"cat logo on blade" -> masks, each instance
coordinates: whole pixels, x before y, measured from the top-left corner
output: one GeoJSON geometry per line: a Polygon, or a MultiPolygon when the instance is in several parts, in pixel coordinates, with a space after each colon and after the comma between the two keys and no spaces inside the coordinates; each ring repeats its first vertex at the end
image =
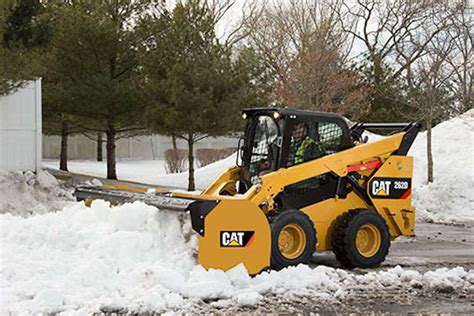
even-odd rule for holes
{"type": "Polygon", "coordinates": [[[255,238],[255,231],[220,231],[220,247],[248,247],[252,243],[255,238]]]}

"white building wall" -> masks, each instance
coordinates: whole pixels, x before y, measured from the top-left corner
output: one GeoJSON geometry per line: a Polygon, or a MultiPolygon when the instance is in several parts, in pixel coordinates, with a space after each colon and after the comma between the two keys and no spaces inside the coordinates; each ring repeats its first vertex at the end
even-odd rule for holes
{"type": "Polygon", "coordinates": [[[0,97],[0,169],[27,171],[27,170],[38,171],[41,167],[42,148],[41,144],[42,140],[41,99],[41,80],[39,80],[29,82],[19,89],[6,96],[0,97]]]}

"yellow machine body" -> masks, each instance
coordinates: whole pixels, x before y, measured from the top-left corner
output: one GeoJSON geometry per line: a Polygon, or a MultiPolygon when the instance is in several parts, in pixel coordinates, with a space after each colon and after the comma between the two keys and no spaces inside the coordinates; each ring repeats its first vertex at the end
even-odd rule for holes
{"type": "MultiPolygon", "coordinates": [[[[405,133],[399,133],[371,143],[361,144],[346,150],[289,168],[283,168],[271,173],[261,176],[259,184],[252,186],[244,195],[236,196],[220,195],[224,191],[235,191],[235,184],[239,177],[239,167],[231,167],[215,180],[197,199],[220,201],[216,207],[206,216],[204,225],[206,234],[199,236],[199,263],[206,268],[217,268],[226,270],[242,262],[251,274],[257,273],[270,265],[270,247],[271,243],[270,226],[266,214],[272,211],[275,197],[289,184],[296,183],[317,175],[332,172],[341,176],[347,175],[349,166],[377,160],[382,164],[372,178],[406,179],[412,180],[413,157],[391,155],[400,145],[405,133]],[[254,231],[255,237],[251,244],[244,247],[225,247],[220,244],[220,234],[226,231],[254,231]]],[[[405,197],[393,199],[386,195],[374,196],[367,192],[373,204],[369,204],[353,191],[344,198],[334,197],[306,207],[300,210],[308,215],[313,222],[317,233],[317,251],[331,251],[331,231],[337,217],[351,209],[364,208],[376,211],[384,218],[389,228],[391,238],[414,235],[414,208],[412,204],[410,187],[405,197]]],[[[187,194],[177,193],[176,197],[192,197],[187,194]]],[[[367,190],[372,189],[369,182],[367,190]]],[[[367,174],[374,170],[366,170],[367,174]]]]}
{"type": "MultiPolygon", "coordinates": [[[[129,188],[120,186],[76,188],[76,198],[88,201],[95,198],[107,198],[114,204],[138,199],[161,208],[166,208],[179,202],[174,210],[189,211],[193,228],[198,234],[198,261],[203,267],[227,270],[243,262],[251,275],[272,266],[274,243],[285,243],[292,239],[299,239],[313,243],[304,249],[306,258],[315,251],[332,251],[339,235],[334,235],[337,219],[351,215],[351,211],[364,210],[366,218],[371,217],[382,223],[382,230],[377,227],[377,223],[360,224],[361,234],[351,236],[357,243],[360,255],[371,256],[374,248],[363,243],[373,240],[374,247],[400,236],[414,236],[414,210],[411,193],[412,187],[413,158],[406,155],[419,130],[419,123],[403,123],[396,125],[404,129],[386,137],[367,143],[362,138],[362,131],[370,126],[380,128],[389,125],[373,123],[359,123],[350,128],[343,118],[334,114],[285,109],[261,108],[244,111],[244,116],[249,115],[244,141],[242,166],[234,166],[224,172],[200,194],[172,193],[157,189],[151,195],[148,188],[129,188]],[[341,139],[340,144],[321,155],[291,164],[287,163],[291,147],[297,136],[294,132],[304,127],[310,132],[309,125],[302,126],[305,119],[315,122],[318,133],[317,138],[322,145],[330,146],[334,139],[341,139]],[[291,195],[294,187],[323,175],[337,182],[336,189],[332,189],[319,196],[308,191],[309,200],[297,207],[283,201],[284,194],[291,195]],[[280,227],[285,236],[273,234],[274,219],[290,210],[311,223],[311,234],[300,239],[302,226],[291,223],[280,227]],[[262,122],[264,127],[274,123],[275,128],[266,132],[278,131],[272,141],[263,147],[269,148],[267,154],[256,153],[257,159],[251,160],[254,148],[261,148],[259,144],[269,136],[251,129],[262,122]],[[259,165],[261,155],[269,159],[263,165],[267,167],[261,172],[259,165]],[[339,126],[338,130],[331,131],[330,126],[339,126]],[[245,159],[245,149],[251,153],[245,159]]],[[[290,248],[288,258],[292,258],[301,252],[302,247],[290,248]]],[[[289,198],[298,199],[298,194],[289,198]]]]}

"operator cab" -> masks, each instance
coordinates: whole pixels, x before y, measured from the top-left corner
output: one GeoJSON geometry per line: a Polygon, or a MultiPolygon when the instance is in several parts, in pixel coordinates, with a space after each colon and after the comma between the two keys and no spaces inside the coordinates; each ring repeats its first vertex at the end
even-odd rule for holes
{"type": "Polygon", "coordinates": [[[331,113],[306,111],[286,108],[253,108],[243,110],[243,118],[247,120],[245,131],[245,136],[239,143],[239,153],[241,160],[241,178],[239,192],[242,193],[258,181],[259,176],[275,171],[281,168],[285,168],[316,159],[335,153],[353,146],[348,124],[342,116],[331,113]]]}

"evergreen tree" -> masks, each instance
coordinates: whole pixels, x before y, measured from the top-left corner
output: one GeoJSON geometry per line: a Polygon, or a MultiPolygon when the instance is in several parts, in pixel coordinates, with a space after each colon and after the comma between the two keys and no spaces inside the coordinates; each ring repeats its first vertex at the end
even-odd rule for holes
{"type": "Polygon", "coordinates": [[[43,47],[47,45],[51,37],[51,29],[48,20],[37,18],[46,10],[40,0],[18,0],[16,5],[11,15],[5,20],[5,31],[3,37],[3,45],[8,48],[11,48],[20,45],[25,48],[43,47]]]}
{"type": "Polygon", "coordinates": [[[59,161],[59,168],[64,171],[68,171],[68,137],[81,131],[77,126],[77,122],[81,122],[81,117],[73,115],[75,107],[81,105],[72,97],[70,92],[72,88],[69,81],[64,76],[65,70],[57,68],[59,63],[55,59],[55,53],[52,49],[49,56],[47,69],[44,73],[43,85],[43,133],[51,135],[59,135],[61,138],[59,161]]]}
{"type": "Polygon", "coordinates": [[[67,87],[67,113],[81,118],[75,121],[75,126],[94,133],[103,132],[106,137],[107,161],[107,179],[117,179],[115,152],[116,140],[123,137],[129,137],[136,131],[142,130],[143,106],[139,86],[139,66],[136,48],[141,41],[136,30],[136,24],[133,19],[143,13],[151,1],[141,1],[126,0],[109,2],[75,2],[61,6],[55,28],[53,47],[56,75],[62,87],[67,87]]]}
{"type": "Polygon", "coordinates": [[[393,76],[394,70],[385,62],[377,58],[375,63],[368,55],[361,65],[360,68],[365,77],[366,84],[371,87],[370,91],[371,109],[367,116],[364,117],[364,120],[370,122],[399,122],[404,120],[403,112],[407,110],[407,105],[405,95],[405,89],[404,78],[393,76]]]}
{"type": "Polygon", "coordinates": [[[41,18],[45,8],[39,0],[25,0],[17,1],[7,0],[0,3],[0,95],[5,94],[18,87],[26,80],[30,80],[40,75],[43,68],[43,64],[41,60],[43,55],[42,49],[48,44],[52,30],[46,20],[41,18]]]}
{"type": "Polygon", "coordinates": [[[195,190],[194,171],[194,144],[205,137],[225,134],[239,126],[239,111],[242,107],[252,105],[254,99],[252,89],[249,85],[249,69],[244,67],[247,62],[232,62],[230,49],[220,44],[215,34],[215,20],[211,12],[204,2],[195,0],[177,4],[172,13],[164,12],[159,18],[147,21],[143,27],[150,34],[143,51],[143,62],[146,81],[145,84],[148,97],[146,115],[147,126],[156,132],[175,136],[185,140],[188,145],[188,154],[189,172],[188,190],[195,190]]]}

